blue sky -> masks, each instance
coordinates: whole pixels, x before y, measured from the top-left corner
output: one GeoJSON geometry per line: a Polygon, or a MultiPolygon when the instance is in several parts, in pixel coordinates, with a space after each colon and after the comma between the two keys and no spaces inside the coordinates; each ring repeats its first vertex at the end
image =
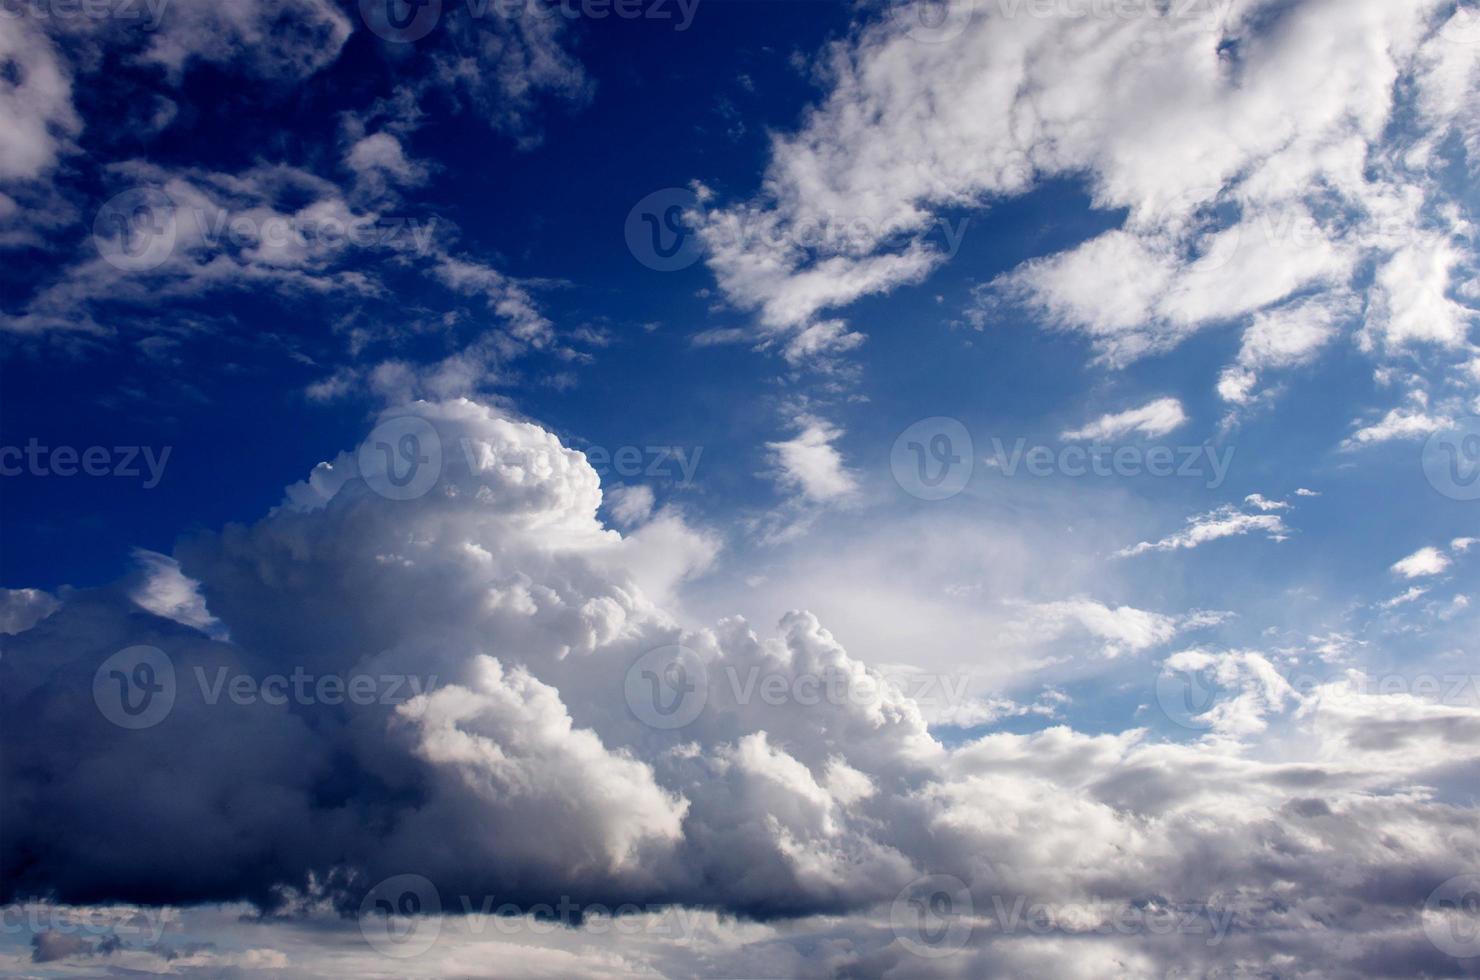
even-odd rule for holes
{"type": "MultiPolygon", "coordinates": [[[[1058,795],[1044,807],[1065,835],[1128,853],[1133,813],[1169,833],[1225,806],[1231,779],[1260,783],[1239,819],[1305,840],[1328,831],[1283,824],[1300,765],[1348,822],[1326,845],[1411,820],[1414,854],[1360,864],[1385,907],[1415,910],[1440,883],[1480,870],[1473,845],[1435,844],[1474,815],[1480,388],[1478,12],[1453,0],[1145,3],[634,1],[630,19],[532,1],[511,14],[433,0],[421,37],[395,38],[375,2],[165,3],[155,19],[118,0],[88,16],[58,0],[35,0],[0,19],[0,466],[0,567],[10,692],[52,724],[79,700],[101,732],[87,748],[36,752],[29,774],[135,758],[74,684],[118,650],[157,646],[184,686],[190,664],[428,673],[487,706],[476,720],[434,696],[418,707],[415,747],[400,744],[401,707],[347,721],[316,703],[220,723],[241,736],[285,739],[224,771],[288,803],[248,824],[275,854],[190,852],[221,875],[94,866],[24,811],[16,854],[45,854],[3,898],[194,908],[179,936],[230,951],[189,967],[314,971],[344,935],[238,934],[227,913],[292,889],[305,908],[358,908],[366,881],[412,871],[450,896],[507,891],[527,910],[536,871],[570,895],[739,914],[763,922],[776,973],[951,974],[1006,955],[1019,975],[1207,966],[1188,950],[1125,944],[1011,955],[979,934],[944,962],[866,938],[911,878],[947,873],[983,907],[993,887],[1028,896],[1209,899],[1190,846],[1096,878],[1091,843],[1065,866],[1001,867],[1010,839],[930,838],[913,826],[959,827],[994,798],[1036,821],[1013,758],[1058,795]],[[696,650],[712,682],[738,663],[796,676],[842,664],[900,685],[883,715],[771,714],[745,699],[689,729],[696,755],[637,724],[605,668],[669,646],[696,650]],[[611,864],[478,854],[456,869],[388,832],[327,855],[323,842],[340,811],[367,827],[417,793],[419,819],[456,839],[479,815],[515,834],[560,813],[602,814],[551,831],[611,864]],[[425,420],[446,469],[413,503],[388,499],[361,449],[405,415],[425,420]],[[598,795],[486,799],[453,731],[598,795]],[[509,733],[557,712],[574,721],[572,740],[528,745],[509,733]],[[287,777],[276,753],[351,760],[338,776],[287,777]],[[1149,770],[1202,787],[1174,806],[1146,781],[1149,770]],[[745,853],[765,881],[714,886],[745,853]],[[108,475],[59,475],[95,446],[108,475]],[[638,786],[629,808],[599,798],[606,780],[638,786]],[[684,769],[699,756],[766,789],[684,769]],[[1071,761],[1090,755],[1104,768],[1092,782],[1071,761]]],[[[32,936],[0,938],[11,967],[160,964],[32,936]]],[[[1260,919],[1239,952],[1267,966],[1282,941],[1307,958],[1338,944],[1260,919]]],[[[1474,969],[1430,943],[1421,914],[1395,930],[1409,972],[1474,969]]],[[[676,976],[702,969],[657,943],[591,945],[566,956],[612,955],[676,976]]],[[[167,827],[205,796],[178,786],[130,815],[167,827]]],[[[149,736],[187,744],[211,705],[174,714],[149,736]]],[[[755,938],[715,921],[712,973],[755,938]]],[[[110,789],[85,779],[64,801],[84,817],[110,789]]],[[[1249,897],[1279,891],[1258,869],[1228,867],[1249,897]]],[[[443,941],[419,968],[458,969],[461,946],[443,941]]],[[[1320,882],[1332,872],[1311,857],[1288,880],[1320,882]]]]}

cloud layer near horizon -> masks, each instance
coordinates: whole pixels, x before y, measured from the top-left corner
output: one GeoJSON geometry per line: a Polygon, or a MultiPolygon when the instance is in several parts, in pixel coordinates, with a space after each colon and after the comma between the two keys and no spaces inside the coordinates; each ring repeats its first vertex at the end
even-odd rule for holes
{"type": "MultiPolygon", "coordinates": [[[[1480,760],[1480,709],[1329,684],[1297,689],[1258,651],[1191,651],[1168,666],[1212,672],[1223,694],[1196,718],[1200,741],[1168,744],[1140,728],[1093,735],[1058,726],[1027,734],[996,733],[952,747],[934,738],[912,696],[848,655],[812,614],[791,612],[768,637],[736,618],[687,632],[659,602],[676,581],[713,557],[713,539],[668,511],[621,535],[600,523],[601,484],[586,460],[538,426],[461,399],[393,410],[425,419],[444,450],[438,484],[416,500],[389,500],[349,452],[319,466],[262,520],[182,540],[168,574],[172,607],[201,612],[179,575],[193,581],[226,641],[147,611],[128,597],[161,593],[135,585],[76,592],[8,642],[0,673],[6,739],[2,902],[27,898],[148,905],[248,901],[276,912],[325,904],[353,912],[375,883],[398,874],[422,874],[446,895],[494,895],[524,906],[568,896],[578,903],[688,905],[765,920],[885,909],[921,875],[953,875],[984,909],[1003,894],[1109,912],[1150,902],[1237,911],[1239,956],[1267,966],[1294,955],[1344,971],[1379,949],[1398,973],[1435,961],[1419,913],[1435,885],[1480,862],[1474,808],[1449,799],[1442,787],[1474,779],[1480,760]],[[94,704],[93,675],[110,655],[141,643],[168,655],[178,684],[173,711],[156,726],[132,732],[109,723],[94,704]],[[222,667],[227,675],[396,676],[418,680],[390,702],[359,705],[242,703],[207,696],[222,667]],[[677,643],[688,649],[708,696],[693,721],[676,728],[646,723],[625,692],[643,658],[677,643]],[[745,680],[840,677],[853,696],[761,698],[745,680]]],[[[861,935],[801,957],[806,972],[921,975],[947,967],[861,935]]],[[[1195,941],[1137,944],[1137,969],[1195,968],[1211,954],[1195,941]]],[[[1062,949],[1034,951],[1070,971],[1106,962],[1104,948],[1071,941],[1090,921],[1056,930],[1062,949]]],[[[1015,938],[979,935],[981,958],[1015,938]]],[[[980,963],[969,949],[950,971],[980,963]]]]}

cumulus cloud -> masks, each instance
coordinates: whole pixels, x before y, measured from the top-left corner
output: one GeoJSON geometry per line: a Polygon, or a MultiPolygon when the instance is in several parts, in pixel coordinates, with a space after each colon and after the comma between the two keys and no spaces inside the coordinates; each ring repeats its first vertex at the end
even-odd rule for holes
{"type": "Polygon", "coordinates": [[[29,589],[0,589],[0,634],[16,634],[28,630],[60,608],[61,602],[54,596],[42,590],[29,589]]]}
{"type": "MultiPolygon", "coordinates": [[[[1137,729],[1091,735],[1060,726],[1023,734],[997,732],[949,746],[933,736],[914,697],[850,655],[813,614],[792,611],[768,634],[736,619],[684,629],[633,573],[641,543],[600,524],[601,484],[584,457],[541,428],[468,400],[405,405],[378,420],[417,436],[413,447],[379,436],[320,465],[261,520],[183,538],[172,557],[231,636],[228,641],[135,605],[127,588],[73,590],[52,615],[11,637],[0,665],[0,715],[6,730],[0,901],[256,904],[336,935],[332,908],[354,913],[376,883],[396,875],[422,875],[441,897],[450,941],[426,953],[428,972],[479,974],[463,957],[499,955],[497,933],[472,934],[484,896],[525,909],[538,902],[711,909],[693,920],[705,950],[571,929],[546,948],[512,953],[509,969],[573,968],[575,952],[662,973],[753,972],[762,959],[786,975],[1050,972],[1058,976],[1130,960],[1152,973],[1209,967],[1205,937],[1111,935],[1100,928],[1150,901],[1236,917],[1228,941],[1242,962],[1272,964],[1292,957],[1357,969],[1379,949],[1395,973],[1419,973],[1427,962],[1420,909],[1433,886],[1480,859],[1469,811],[1426,788],[1446,773],[1480,764],[1480,707],[1416,696],[1352,695],[1342,685],[1293,686],[1260,651],[1182,653],[1167,662],[1169,673],[1206,671],[1218,690],[1191,720],[1207,737],[1176,744],[1137,729]],[[942,962],[913,956],[888,924],[890,907],[924,874],[950,874],[982,912],[998,903],[1049,903],[1061,916],[1044,936],[980,927],[942,962]],[[106,718],[107,659],[138,644],[156,648],[174,673],[171,709],[153,725],[128,730],[106,718]],[[234,698],[230,682],[296,673],[316,677],[398,680],[395,698],[234,698]],[[692,716],[675,725],[631,692],[667,677],[671,694],[704,693],[692,716]],[[436,476],[418,495],[391,481],[378,449],[400,445],[436,476]],[[808,698],[832,682],[849,696],[808,698]]],[[[1029,609],[1049,630],[1070,626],[1124,650],[1149,649],[1195,621],[1078,599],[1029,609]]],[[[241,950],[303,942],[272,917],[242,924],[241,950]]],[[[308,953],[291,968],[303,976],[365,962],[347,949],[330,962],[308,953]]],[[[284,956],[242,959],[235,967],[286,970],[284,956]]],[[[135,950],[130,966],[158,966],[135,950]]]]}
{"type": "Polygon", "coordinates": [[[1061,437],[1066,440],[1110,440],[1135,432],[1152,439],[1167,434],[1184,425],[1187,419],[1180,400],[1173,398],[1163,398],[1151,402],[1141,407],[1103,416],[1079,429],[1064,432],[1061,437]]]}

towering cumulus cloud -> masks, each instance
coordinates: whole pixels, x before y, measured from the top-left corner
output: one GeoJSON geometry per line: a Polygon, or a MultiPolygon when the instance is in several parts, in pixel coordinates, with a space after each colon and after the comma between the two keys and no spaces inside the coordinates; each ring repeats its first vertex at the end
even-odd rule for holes
{"type": "Polygon", "coordinates": [[[1425,936],[1424,900],[1459,868],[1480,866],[1475,809],[1455,789],[1480,773],[1480,712],[1347,685],[1292,686],[1258,651],[1186,651],[1167,663],[1205,676],[1217,693],[1184,720],[1202,739],[1170,744],[1138,730],[1092,735],[1058,727],[1027,735],[998,733],[950,747],[928,732],[919,704],[896,682],[852,659],[812,614],[793,611],[766,637],[738,618],[687,630],[656,601],[685,569],[652,567],[652,536],[699,567],[714,549],[709,536],[664,510],[624,534],[602,526],[600,480],[584,457],[538,426],[461,399],[388,411],[362,447],[319,466],[261,521],[182,539],[174,556],[213,616],[209,633],[137,606],[138,584],[66,593],[59,609],[8,639],[0,671],[6,741],[0,900],[167,905],[248,901],[270,912],[332,907],[357,915],[385,880],[425,881],[446,916],[469,912],[453,896],[496,896],[499,903],[703,908],[766,922],[803,919],[784,964],[790,974],[902,975],[1200,971],[1231,956],[1256,971],[1285,962],[1326,963],[1333,976],[1365,960],[1395,975],[1454,966],[1425,936]],[[939,932],[912,920],[919,881],[943,882],[972,929],[939,932]],[[1134,932],[1111,925],[1148,913],[1205,927],[1134,932]],[[959,956],[927,956],[942,936],[959,956]],[[1031,929],[1012,916],[1038,907],[1031,929]]]}

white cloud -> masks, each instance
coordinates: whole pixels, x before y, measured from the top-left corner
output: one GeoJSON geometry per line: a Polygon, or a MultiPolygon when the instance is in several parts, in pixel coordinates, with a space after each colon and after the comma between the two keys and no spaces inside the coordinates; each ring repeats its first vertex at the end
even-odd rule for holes
{"type": "Polygon", "coordinates": [[[845,468],[842,456],[833,443],[844,435],[842,430],[822,420],[803,415],[795,421],[801,432],[790,440],[766,443],[779,470],[779,479],[784,485],[798,489],[807,500],[815,502],[829,502],[848,497],[856,492],[857,484],[852,474],[845,468]]]}
{"type": "Polygon", "coordinates": [[[1269,512],[1290,509],[1292,505],[1285,501],[1271,500],[1258,493],[1252,493],[1245,498],[1245,504],[1263,512],[1269,512]]]}
{"type": "Polygon", "coordinates": [[[1169,433],[1184,425],[1187,419],[1180,401],[1175,398],[1163,398],[1151,402],[1141,407],[1103,416],[1079,429],[1064,432],[1060,438],[1067,440],[1112,440],[1137,431],[1147,438],[1155,438],[1169,433]]]}
{"type": "Polygon", "coordinates": [[[226,4],[209,0],[171,0],[142,57],[166,67],[177,81],[188,63],[196,58],[223,63],[240,61],[263,76],[293,79],[308,77],[336,60],[353,27],[346,13],[329,0],[281,0],[272,3],[261,0],[235,0],[226,4]]]}
{"type": "Polygon", "coordinates": [[[629,526],[642,523],[651,515],[656,497],[651,487],[644,485],[614,487],[606,493],[607,504],[614,518],[620,526],[629,526]]]}
{"type": "Polygon", "coordinates": [[[1337,336],[1343,323],[1358,313],[1352,297],[1335,292],[1256,314],[1244,333],[1242,345],[1235,363],[1222,373],[1217,388],[1219,395],[1226,401],[1240,405],[1249,403],[1253,398],[1260,375],[1266,371],[1306,363],[1337,336]]]}
{"type": "Polygon", "coordinates": [[[0,64],[8,65],[15,79],[0,84],[0,181],[34,178],[49,172],[83,126],[73,106],[71,77],[48,37],[32,27],[29,19],[23,16],[0,17],[0,64]]]}
{"type": "Polygon", "coordinates": [[[1369,425],[1360,425],[1344,443],[1343,448],[1351,449],[1361,445],[1380,443],[1394,440],[1420,438],[1441,431],[1452,424],[1450,419],[1441,415],[1431,415],[1421,407],[1392,409],[1380,420],[1369,425]]]}
{"type": "Polygon", "coordinates": [[[1451,561],[1444,553],[1433,547],[1425,547],[1394,564],[1391,570],[1402,577],[1410,579],[1441,574],[1450,567],[1451,561]]]}
{"type": "Polygon", "coordinates": [[[1264,532],[1271,540],[1283,541],[1289,531],[1280,515],[1271,513],[1251,514],[1244,513],[1231,506],[1224,506],[1209,512],[1189,518],[1187,528],[1155,542],[1141,542],[1116,553],[1122,557],[1133,556],[1152,551],[1171,551],[1196,548],[1209,542],[1233,536],[1240,536],[1255,532],[1264,532]]]}
{"type": "Polygon", "coordinates": [[[416,186],[428,180],[429,172],[427,166],[407,158],[400,140],[389,132],[378,132],[358,139],[345,153],[345,163],[359,178],[377,192],[382,192],[391,185],[416,186]]]}
{"type": "Polygon", "coordinates": [[[1122,605],[1114,608],[1093,600],[1083,598],[1027,605],[1026,620],[1022,625],[1039,639],[1060,635],[1075,626],[1104,642],[1103,655],[1114,658],[1126,652],[1138,652],[1166,643],[1179,633],[1183,624],[1178,618],[1122,605]]]}
{"type": "MultiPolygon", "coordinates": [[[[1420,909],[1433,883],[1480,860],[1469,805],[1435,797],[1435,780],[1480,762],[1480,708],[1405,695],[1353,694],[1347,684],[1294,688],[1261,651],[1183,651],[1167,664],[1210,674],[1218,687],[1199,715],[1207,736],[1183,745],[1136,730],[1089,735],[1061,725],[1025,734],[994,732],[951,747],[930,735],[919,703],[849,654],[813,614],[792,611],[764,635],[739,618],[684,631],[626,567],[626,539],[599,524],[600,482],[585,460],[542,429],[465,400],[399,407],[423,416],[447,452],[435,486],[409,501],[385,498],[351,452],[324,464],[262,520],[183,540],[174,557],[233,637],[217,642],[178,622],[152,616],[107,589],[68,594],[44,626],[7,640],[0,704],[28,763],[11,774],[27,804],[7,815],[7,841],[26,861],[5,863],[3,900],[39,891],[64,901],[108,880],[111,898],[187,906],[163,947],[103,954],[87,968],[162,969],[182,940],[221,936],[220,949],[264,951],[253,963],[306,976],[376,971],[374,952],[347,944],[368,885],[397,874],[424,874],[442,896],[444,938],[417,963],[427,973],[567,972],[610,963],[615,973],[807,975],[933,969],[902,951],[887,923],[889,906],[924,873],[953,874],[987,913],[995,896],[1053,903],[1073,925],[1048,937],[981,928],[944,968],[951,975],[1099,975],[1134,962],[1138,973],[1207,972],[1236,951],[1240,962],[1301,961],[1356,967],[1381,952],[1395,974],[1412,975],[1422,957],[1420,909]],[[315,675],[400,675],[431,682],[401,703],[276,705],[205,699],[194,673],[286,674],[296,667],[315,675]],[[577,927],[508,935],[477,916],[484,895],[522,910],[558,900],[707,907],[688,921],[698,940],[652,942],[650,933],[577,927]],[[89,680],[107,655],[133,642],[154,645],[171,657],[178,685],[169,719],[123,738],[100,717],[89,680]],[[673,731],[641,722],[623,689],[644,654],[676,642],[694,651],[686,681],[703,681],[708,700],[689,724],[673,731]],[[1238,913],[1228,949],[1195,942],[1128,942],[1104,926],[1151,895],[1238,913]],[[778,701],[742,693],[749,677],[775,677],[790,691],[803,679],[837,676],[869,697],[778,701]],[[208,904],[255,894],[291,915],[258,917],[208,904]],[[1340,929],[1323,913],[1342,906],[1340,929]]],[[[1173,617],[1082,599],[1028,606],[1046,630],[1080,630],[1123,650],[1148,649],[1208,616],[1173,617]]],[[[222,968],[214,952],[177,951],[205,970],[222,968]]]]}
{"type": "Polygon", "coordinates": [[[1467,226],[1443,176],[1446,133],[1477,134],[1469,111],[1477,58],[1436,33],[1443,0],[1396,5],[1384,0],[1282,4],[1266,0],[1195,6],[1188,16],[1099,16],[1079,6],[1024,16],[1003,4],[955,4],[950,29],[926,44],[916,35],[924,5],[907,3],[827,50],[827,93],[796,130],[776,136],[760,193],[750,201],[705,208],[699,220],[714,275],[732,304],[756,311],[764,332],[803,332],[825,311],[920,280],[955,253],[955,242],[937,233],[941,214],[986,206],[1054,177],[1083,177],[1098,209],[1128,209],[1124,225],[1062,252],[1026,262],[983,290],[985,304],[1013,301],[1034,307],[1058,327],[1084,333],[1102,359],[1117,365],[1171,346],[1213,323],[1246,322],[1243,347],[1217,387],[1234,406],[1255,400],[1266,373],[1310,361],[1350,325],[1362,325],[1363,344],[1379,355],[1419,345],[1459,350],[1475,314],[1445,294],[1472,255],[1460,244],[1467,226]],[[1417,100],[1416,128],[1399,132],[1390,122],[1417,100]],[[1357,285],[1364,262],[1377,268],[1371,286],[1357,285]]]}
{"type": "Polygon", "coordinates": [[[24,589],[0,589],[0,634],[11,635],[28,630],[60,608],[61,602],[54,596],[42,590],[28,588],[24,589]]]}
{"type": "Polygon", "coordinates": [[[136,604],[154,614],[200,630],[215,637],[221,634],[221,624],[209,611],[199,591],[199,583],[182,574],[178,561],[168,556],[144,549],[135,549],[133,556],[139,567],[140,575],[130,590],[129,597],[136,604]]]}

